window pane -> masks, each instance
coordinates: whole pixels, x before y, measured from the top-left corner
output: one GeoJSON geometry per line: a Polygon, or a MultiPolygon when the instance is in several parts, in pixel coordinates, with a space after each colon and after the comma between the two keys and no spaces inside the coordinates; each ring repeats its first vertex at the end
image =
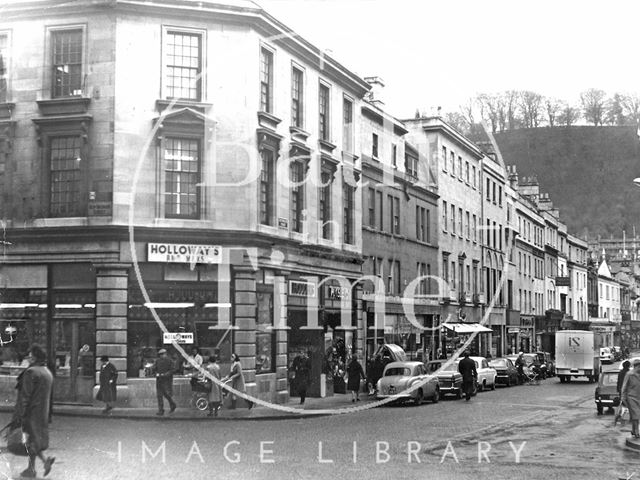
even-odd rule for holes
{"type": "Polygon", "coordinates": [[[56,217],[76,216],[80,214],[80,183],[81,177],[80,173],[81,159],[80,153],[81,139],[77,137],[57,137],[51,139],[50,152],[50,215],[56,217]]]}
{"type": "Polygon", "coordinates": [[[261,80],[261,111],[268,112],[272,112],[272,99],[273,77],[273,54],[269,51],[263,48],[261,52],[260,74],[261,80]]]}
{"type": "Polygon", "coordinates": [[[199,171],[200,161],[200,154],[199,141],[194,139],[166,138],[165,153],[165,217],[199,218],[199,198],[197,185],[200,179],[199,171]]]}
{"type": "Polygon", "coordinates": [[[267,225],[272,225],[273,221],[273,190],[275,181],[274,174],[274,156],[273,151],[264,148],[261,152],[262,166],[260,184],[260,223],[267,225]]]}
{"type": "Polygon", "coordinates": [[[52,96],[55,98],[82,94],[82,30],[52,31],[52,69],[53,89],[52,96]]]}
{"type": "Polygon", "coordinates": [[[178,98],[194,100],[200,100],[201,48],[201,36],[198,34],[189,34],[181,32],[167,32],[166,61],[167,76],[166,81],[168,98],[178,98]]]}

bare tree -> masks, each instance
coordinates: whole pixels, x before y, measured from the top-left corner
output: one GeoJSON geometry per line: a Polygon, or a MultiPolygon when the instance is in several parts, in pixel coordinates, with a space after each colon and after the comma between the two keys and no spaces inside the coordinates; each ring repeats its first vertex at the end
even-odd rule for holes
{"type": "Polygon", "coordinates": [[[499,112],[500,98],[498,95],[488,94],[479,94],[477,100],[483,107],[481,111],[483,120],[489,120],[491,124],[492,133],[496,133],[499,125],[499,112]]]}
{"type": "Polygon", "coordinates": [[[585,120],[593,124],[594,126],[603,125],[605,109],[605,101],[606,93],[602,90],[592,88],[581,93],[580,96],[585,120]]]}
{"type": "Polygon", "coordinates": [[[562,104],[560,100],[554,98],[546,97],[544,100],[544,105],[547,117],[548,122],[550,127],[556,126],[559,114],[561,113],[562,108],[562,104]]]}
{"type": "Polygon", "coordinates": [[[511,90],[504,93],[504,101],[505,105],[508,128],[510,130],[517,128],[518,124],[517,107],[520,94],[519,91],[511,90]]]}
{"type": "Polygon", "coordinates": [[[542,101],[542,97],[540,94],[530,91],[521,92],[519,104],[523,117],[525,128],[533,128],[538,127],[541,119],[542,101]]]}
{"type": "Polygon", "coordinates": [[[446,122],[460,132],[466,135],[470,130],[470,124],[467,119],[464,115],[458,112],[449,113],[449,112],[445,114],[444,118],[446,122]]]}
{"type": "Polygon", "coordinates": [[[635,123],[640,122],[640,97],[636,94],[627,94],[622,96],[622,104],[624,113],[630,122],[635,123]]]}
{"type": "Polygon", "coordinates": [[[461,114],[465,119],[469,125],[475,124],[475,110],[477,103],[474,98],[469,98],[466,103],[460,106],[460,110],[461,114]]]}
{"type": "Polygon", "coordinates": [[[568,127],[573,125],[574,123],[578,121],[580,117],[580,113],[579,109],[564,102],[561,105],[560,112],[557,119],[559,125],[563,125],[568,127]]]}

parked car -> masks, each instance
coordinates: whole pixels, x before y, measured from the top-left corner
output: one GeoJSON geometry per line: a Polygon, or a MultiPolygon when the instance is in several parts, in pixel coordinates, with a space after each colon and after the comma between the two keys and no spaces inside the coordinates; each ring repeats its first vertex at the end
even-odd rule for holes
{"type": "Polygon", "coordinates": [[[518,384],[518,373],[517,369],[513,363],[509,358],[496,358],[488,361],[489,366],[496,370],[496,377],[495,382],[498,384],[502,384],[508,387],[518,384]]]}
{"type": "MultiPolygon", "coordinates": [[[[478,391],[482,391],[488,388],[495,391],[496,383],[496,377],[497,373],[495,369],[491,367],[485,357],[471,356],[469,357],[476,362],[477,377],[476,388],[478,391]]],[[[460,359],[456,359],[455,369],[457,370],[460,359]]]]}
{"type": "Polygon", "coordinates": [[[600,357],[600,362],[603,363],[613,363],[615,358],[611,348],[607,347],[602,347],[601,346],[599,355],[600,357]]]}
{"type": "MultiPolygon", "coordinates": [[[[544,379],[547,377],[547,365],[542,363],[537,353],[524,353],[523,357],[525,364],[525,369],[529,369],[533,370],[538,374],[539,378],[544,379]]],[[[519,355],[509,355],[505,358],[511,359],[515,366],[516,365],[516,361],[519,355]]]]}
{"type": "Polygon", "coordinates": [[[416,405],[420,405],[425,399],[430,399],[435,403],[439,401],[440,393],[438,378],[434,375],[428,375],[424,367],[424,363],[412,361],[410,362],[392,362],[385,366],[382,378],[377,382],[377,393],[376,397],[380,399],[389,398],[400,401],[412,400],[416,405]]]}
{"type": "Polygon", "coordinates": [[[446,366],[447,360],[436,360],[428,362],[425,367],[428,374],[437,375],[441,397],[447,394],[452,394],[456,396],[456,398],[460,399],[462,395],[462,376],[458,370],[457,363],[453,362],[446,366]]]}
{"type": "MultiPolygon", "coordinates": [[[[630,369],[633,369],[634,362],[636,361],[640,361],[640,357],[632,357],[627,359],[630,363],[630,369]]],[[[619,370],[622,370],[623,368],[623,363],[625,362],[621,362],[619,366],[619,370]]]]}
{"type": "Polygon", "coordinates": [[[550,352],[535,352],[541,364],[541,368],[545,369],[545,377],[555,376],[555,363],[552,359],[550,352]]]}
{"type": "Polygon", "coordinates": [[[618,361],[623,360],[624,355],[621,347],[619,346],[613,346],[611,348],[614,355],[614,361],[618,361]]]}
{"type": "Polygon", "coordinates": [[[617,385],[618,371],[608,370],[601,373],[595,391],[595,401],[598,415],[603,414],[603,409],[606,407],[611,410],[612,409],[620,404],[620,398],[617,389],[617,385]]]}

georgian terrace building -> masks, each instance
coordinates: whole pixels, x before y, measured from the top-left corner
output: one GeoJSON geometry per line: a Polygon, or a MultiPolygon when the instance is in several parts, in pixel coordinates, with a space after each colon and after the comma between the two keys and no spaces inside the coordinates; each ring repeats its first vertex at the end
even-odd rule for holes
{"type": "MultiPolygon", "coordinates": [[[[0,206],[4,233],[0,277],[0,332],[17,332],[2,349],[4,393],[13,399],[16,369],[31,342],[46,344],[57,379],[54,398],[63,401],[91,402],[101,355],[109,355],[119,371],[118,400],[131,405],[154,403],[153,380],[145,377],[158,349],[174,338],[220,356],[224,372],[233,350],[242,358],[249,394],[280,403],[288,398],[287,370],[289,358],[303,348],[312,354],[312,392],[318,394],[325,351],[338,341],[351,351],[363,351],[363,339],[356,335],[360,314],[349,284],[360,278],[362,261],[359,115],[368,84],[251,2],[88,0],[15,1],[3,6],[0,33],[6,87],[0,99],[0,206]]],[[[187,399],[188,382],[176,385],[187,399]]]]}

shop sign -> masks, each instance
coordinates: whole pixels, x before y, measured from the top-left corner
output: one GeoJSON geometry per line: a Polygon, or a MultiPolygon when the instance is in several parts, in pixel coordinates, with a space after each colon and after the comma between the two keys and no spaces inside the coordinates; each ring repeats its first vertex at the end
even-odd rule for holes
{"type": "Polygon", "coordinates": [[[556,279],[555,284],[556,282],[556,287],[569,287],[571,286],[570,281],[570,277],[556,277],[556,279]]]}
{"type": "Polygon", "coordinates": [[[289,295],[299,297],[307,297],[316,298],[316,287],[315,283],[293,280],[289,280],[289,295]]]}
{"type": "Polygon", "coordinates": [[[518,328],[509,328],[507,333],[514,334],[520,333],[520,329],[518,328]]]}
{"type": "Polygon", "coordinates": [[[327,288],[327,298],[331,300],[340,300],[344,299],[346,300],[350,299],[350,293],[351,293],[349,288],[332,285],[328,285],[327,288]]]}
{"type": "Polygon", "coordinates": [[[181,344],[194,344],[194,334],[191,332],[178,332],[174,333],[170,332],[164,332],[163,335],[163,343],[166,344],[176,343],[181,344]]]}
{"type": "Polygon", "coordinates": [[[399,296],[389,296],[376,294],[369,292],[364,292],[362,296],[362,301],[405,304],[439,306],[439,301],[437,297],[431,298],[421,297],[407,298],[399,296]]]}
{"type": "Polygon", "coordinates": [[[278,226],[280,229],[284,229],[287,230],[288,228],[288,220],[285,218],[279,217],[278,220],[278,226]]]}
{"type": "Polygon", "coordinates": [[[88,203],[88,216],[112,216],[112,206],[111,202],[99,202],[91,199],[88,203]]]}
{"type": "Polygon", "coordinates": [[[194,264],[198,263],[215,264],[220,264],[222,255],[222,246],[204,245],[178,244],[152,243],[148,243],[148,254],[147,258],[149,262],[178,263],[185,263],[194,264]]]}

